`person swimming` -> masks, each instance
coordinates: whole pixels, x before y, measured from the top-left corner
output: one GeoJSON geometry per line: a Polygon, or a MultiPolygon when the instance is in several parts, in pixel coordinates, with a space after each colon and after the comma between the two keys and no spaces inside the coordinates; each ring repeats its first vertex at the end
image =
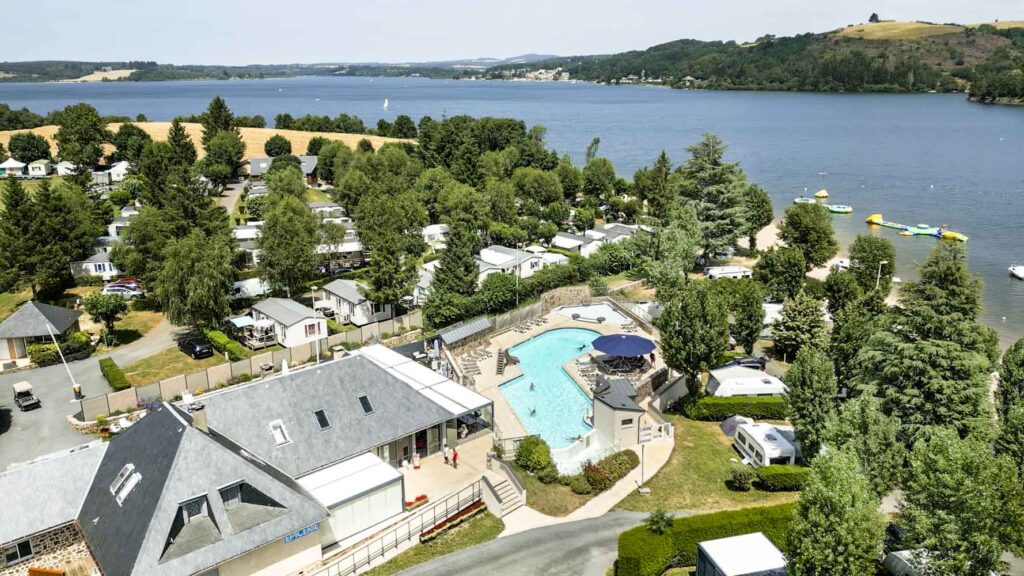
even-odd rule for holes
{"type": "Polygon", "coordinates": [[[536,409],[535,407],[531,407],[530,410],[530,415],[532,416],[536,414],[536,409]]]}
{"type": "Polygon", "coordinates": [[[529,390],[533,391],[534,389],[535,391],[535,385],[532,381],[529,386],[529,390]]]}

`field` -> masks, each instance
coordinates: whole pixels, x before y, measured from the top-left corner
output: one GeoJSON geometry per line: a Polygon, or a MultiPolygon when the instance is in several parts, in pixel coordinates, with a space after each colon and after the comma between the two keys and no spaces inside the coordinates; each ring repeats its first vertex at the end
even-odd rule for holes
{"type": "MultiPolygon", "coordinates": [[[[947,24],[933,24],[918,22],[906,22],[884,21],[883,22],[862,24],[848,27],[838,32],[837,36],[870,40],[914,40],[942,35],[962,32],[966,26],[947,24]]],[[[1024,27],[1024,20],[987,23],[997,28],[1002,29],[1017,27],[1024,27]]],[[[971,27],[981,26],[976,24],[971,27]]]]}
{"type": "Polygon", "coordinates": [[[97,71],[78,78],[61,80],[58,82],[99,82],[105,80],[118,80],[129,77],[136,70],[132,69],[116,69],[118,70],[102,71],[97,71]]]}
{"type": "MultiPolygon", "coordinates": [[[[240,132],[245,148],[244,157],[264,156],[264,143],[275,134],[279,134],[290,140],[294,154],[304,154],[311,139],[315,137],[323,137],[328,139],[341,141],[353,148],[361,139],[368,139],[376,149],[388,142],[400,142],[404,140],[370,135],[324,132],[309,132],[268,128],[241,128],[240,132]]],[[[50,140],[52,154],[57,155],[57,149],[54,137],[58,128],[52,124],[28,130],[0,131],[0,143],[6,147],[12,134],[19,132],[35,132],[50,140]]],[[[141,122],[135,124],[156,140],[166,140],[171,124],[170,122],[141,122]]],[[[196,145],[201,158],[203,154],[201,143],[202,128],[200,124],[187,123],[183,124],[196,145]]],[[[114,123],[109,125],[110,131],[116,131],[121,124],[114,123]]],[[[107,152],[112,151],[111,147],[107,145],[107,152]]]]}

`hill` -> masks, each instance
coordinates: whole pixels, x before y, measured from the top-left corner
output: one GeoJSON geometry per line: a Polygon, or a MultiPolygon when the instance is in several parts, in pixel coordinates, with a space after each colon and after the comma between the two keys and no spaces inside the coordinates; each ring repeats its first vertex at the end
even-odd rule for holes
{"type": "Polygon", "coordinates": [[[574,79],[615,84],[628,83],[651,83],[683,88],[750,89],[817,91],[942,91],[961,90],[977,76],[1004,73],[1024,66],[1024,21],[1012,21],[977,25],[937,24],[918,22],[881,22],[852,26],[830,32],[789,37],[764,36],[751,43],[739,44],[735,42],[679,40],[640,50],[610,55],[579,56],[553,59],[521,65],[498,66],[488,70],[488,78],[522,77],[538,69],[562,68],[574,79]]]}

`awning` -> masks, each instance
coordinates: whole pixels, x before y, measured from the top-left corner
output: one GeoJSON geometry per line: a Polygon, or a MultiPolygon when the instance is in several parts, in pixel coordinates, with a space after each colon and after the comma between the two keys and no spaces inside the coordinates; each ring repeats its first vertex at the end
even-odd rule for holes
{"type": "Polygon", "coordinates": [[[269,319],[262,319],[254,322],[253,325],[258,328],[272,328],[274,325],[274,321],[269,319]]]}
{"type": "Polygon", "coordinates": [[[252,317],[248,316],[241,316],[237,317],[231,318],[227,321],[237,328],[243,328],[254,324],[252,317]]]}
{"type": "Polygon", "coordinates": [[[438,335],[445,345],[452,345],[488,330],[493,326],[492,319],[482,316],[452,326],[439,331],[438,335]]]}
{"type": "Polygon", "coordinates": [[[624,334],[618,334],[614,335],[602,336],[592,342],[593,347],[599,351],[612,356],[627,357],[637,357],[651,353],[655,348],[655,344],[650,340],[641,336],[624,334]]]}
{"type": "Polygon", "coordinates": [[[372,453],[366,453],[298,479],[298,483],[307,490],[324,506],[330,509],[393,482],[402,477],[401,473],[372,453]]]}

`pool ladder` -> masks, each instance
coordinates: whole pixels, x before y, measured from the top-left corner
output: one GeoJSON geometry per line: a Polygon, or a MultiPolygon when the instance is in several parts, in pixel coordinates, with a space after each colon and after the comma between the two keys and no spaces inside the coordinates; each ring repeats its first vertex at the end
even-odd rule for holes
{"type": "Polygon", "coordinates": [[[506,353],[505,349],[499,349],[497,358],[496,363],[496,375],[503,375],[506,364],[506,353]]]}

